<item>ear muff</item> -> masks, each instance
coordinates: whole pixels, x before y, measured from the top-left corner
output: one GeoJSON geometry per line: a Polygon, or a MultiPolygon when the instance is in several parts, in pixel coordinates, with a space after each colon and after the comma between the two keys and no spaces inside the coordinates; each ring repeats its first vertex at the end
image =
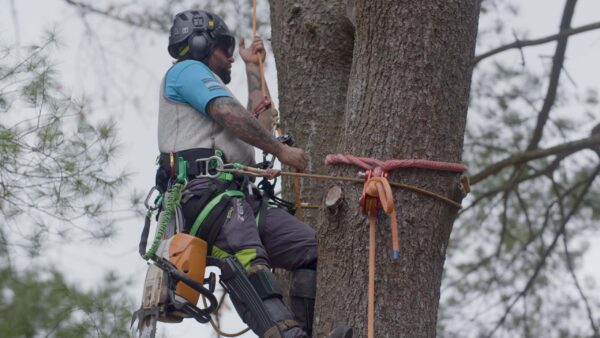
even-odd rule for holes
{"type": "Polygon", "coordinates": [[[189,51],[191,58],[196,59],[203,60],[209,56],[210,56],[212,52],[212,48],[208,38],[204,32],[202,33],[194,34],[189,37],[188,42],[189,51]]]}

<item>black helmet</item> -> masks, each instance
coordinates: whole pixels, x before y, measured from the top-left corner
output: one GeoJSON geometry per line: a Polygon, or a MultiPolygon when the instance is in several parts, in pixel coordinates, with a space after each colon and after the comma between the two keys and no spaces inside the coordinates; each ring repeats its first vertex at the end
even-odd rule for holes
{"type": "Polygon", "coordinates": [[[235,40],[224,21],[217,15],[201,10],[187,10],[176,15],[170,31],[168,50],[169,54],[175,59],[188,58],[203,60],[211,55],[217,45],[222,46],[228,55],[231,56],[235,48],[235,40]]]}

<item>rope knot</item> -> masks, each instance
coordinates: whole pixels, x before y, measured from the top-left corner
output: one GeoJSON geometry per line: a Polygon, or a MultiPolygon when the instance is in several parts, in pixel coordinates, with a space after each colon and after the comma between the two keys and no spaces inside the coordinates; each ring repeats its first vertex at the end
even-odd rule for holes
{"type": "Polygon", "coordinates": [[[398,229],[397,216],[395,209],[394,201],[391,187],[387,178],[387,172],[381,170],[381,167],[376,167],[374,170],[367,170],[362,194],[359,201],[363,212],[368,215],[371,226],[374,226],[380,209],[383,209],[390,219],[390,224],[392,236],[393,252],[393,258],[397,259],[399,255],[398,229]],[[373,176],[378,168],[380,169],[379,176],[373,176]]]}
{"type": "Polygon", "coordinates": [[[387,172],[383,170],[384,169],[380,166],[376,166],[373,170],[372,172],[374,177],[380,177],[384,176],[387,177],[387,172]]]}

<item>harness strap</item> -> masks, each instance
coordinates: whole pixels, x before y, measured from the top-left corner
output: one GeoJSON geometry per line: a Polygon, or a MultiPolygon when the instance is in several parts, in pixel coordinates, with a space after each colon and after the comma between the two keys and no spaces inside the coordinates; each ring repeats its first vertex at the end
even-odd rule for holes
{"type": "Polygon", "coordinates": [[[225,196],[213,209],[210,213],[210,215],[206,218],[205,223],[210,225],[209,226],[203,227],[198,231],[198,237],[206,239],[207,245],[207,252],[211,254],[216,239],[219,234],[222,227],[232,209],[231,197],[225,196]]]}
{"type": "Polygon", "coordinates": [[[205,220],[218,203],[226,196],[231,197],[236,197],[243,198],[246,196],[241,191],[233,190],[227,190],[213,198],[203,209],[198,215],[196,219],[191,228],[190,233],[191,235],[195,236],[200,228],[203,224],[205,220]]]}
{"type": "Polygon", "coordinates": [[[196,161],[199,159],[206,159],[213,156],[218,156],[226,163],[226,159],[222,151],[218,149],[206,148],[195,148],[176,152],[166,153],[162,153],[159,155],[158,162],[160,168],[166,171],[170,177],[177,176],[180,170],[178,161],[171,163],[170,158],[183,158],[186,162],[186,170],[189,178],[193,178],[198,175],[204,175],[210,171],[213,170],[212,165],[208,164],[208,169],[205,161],[196,161]]]}
{"type": "Polygon", "coordinates": [[[256,219],[257,227],[259,234],[259,236],[262,240],[265,229],[266,217],[267,211],[269,207],[269,197],[266,195],[261,198],[260,203],[257,214],[255,215],[256,219]]]}
{"type": "Polygon", "coordinates": [[[147,244],[150,227],[151,224],[152,210],[148,210],[145,217],[144,226],[142,231],[138,249],[139,254],[143,257],[146,253],[147,244]]]}

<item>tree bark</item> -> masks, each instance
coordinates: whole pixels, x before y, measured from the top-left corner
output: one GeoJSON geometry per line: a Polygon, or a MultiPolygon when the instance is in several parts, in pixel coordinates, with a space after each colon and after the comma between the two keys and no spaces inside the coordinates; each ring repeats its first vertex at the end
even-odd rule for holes
{"type": "MultiPolygon", "coordinates": [[[[346,100],[346,94],[352,59],[352,51],[354,40],[352,24],[346,16],[346,3],[340,0],[326,1],[296,0],[271,1],[272,43],[277,66],[279,92],[284,94],[279,96],[281,116],[284,129],[292,133],[297,146],[302,147],[309,156],[307,172],[327,172],[323,159],[325,155],[336,151],[341,129],[346,100]]],[[[317,203],[329,183],[300,179],[303,200],[312,204],[317,203]]],[[[284,195],[292,201],[292,179],[283,179],[284,195]]],[[[308,224],[315,225],[317,212],[304,209],[304,219],[308,224]]]]}
{"type": "MultiPolygon", "coordinates": [[[[320,164],[326,153],[344,153],[381,159],[425,159],[460,163],[464,133],[479,10],[479,0],[385,1],[381,0],[362,0],[345,3],[338,1],[271,1],[273,41],[278,70],[282,116],[288,128],[295,132],[299,147],[304,147],[311,156],[310,171],[330,172],[336,175],[354,176],[359,168],[347,166],[325,168],[320,164]]],[[[380,215],[376,233],[375,336],[380,337],[434,337],[442,271],[448,239],[457,210],[439,201],[407,191],[395,190],[394,195],[399,217],[400,259],[391,260],[391,239],[388,220],[380,215]]],[[[318,290],[315,323],[316,337],[324,337],[337,323],[346,323],[354,327],[355,337],[367,337],[368,224],[359,209],[358,200],[362,187],[350,184],[339,184],[346,199],[332,208],[322,208],[317,226],[319,245],[318,290]]],[[[459,200],[459,176],[450,173],[414,169],[390,172],[390,180],[412,184],[459,200]]],[[[314,198],[320,197],[331,183],[304,181],[303,195],[314,198]]]]}

